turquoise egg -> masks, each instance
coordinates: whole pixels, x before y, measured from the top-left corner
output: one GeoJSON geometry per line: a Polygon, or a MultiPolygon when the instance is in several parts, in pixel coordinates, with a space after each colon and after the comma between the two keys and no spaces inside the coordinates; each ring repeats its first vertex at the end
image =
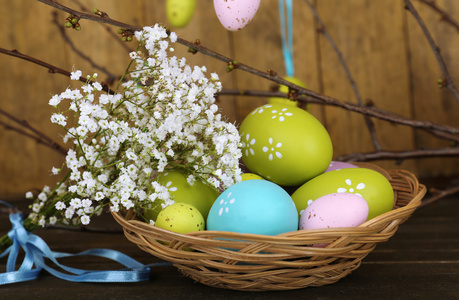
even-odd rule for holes
{"type": "Polygon", "coordinates": [[[322,174],[310,180],[297,189],[291,196],[297,208],[299,215],[310,204],[317,199],[325,195],[336,193],[349,193],[358,195],[364,198],[367,202],[369,209],[367,221],[393,209],[394,203],[394,191],[388,179],[379,172],[365,168],[347,168],[336,170],[322,174]]]}
{"type": "Polygon", "coordinates": [[[256,109],[247,116],[241,124],[239,131],[242,144],[242,161],[251,172],[257,174],[270,181],[283,186],[297,186],[322,173],[329,167],[333,153],[332,143],[329,135],[325,128],[316,118],[306,111],[297,107],[280,104],[267,104],[256,109]]]}
{"type": "Polygon", "coordinates": [[[298,230],[298,225],[299,219],[296,208],[289,194],[279,186],[269,181],[254,179],[240,182],[230,187],[219,196],[212,206],[208,215],[207,222],[207,230],[225,231],[241,233],[268,235],[275,235],[298,230]]]}

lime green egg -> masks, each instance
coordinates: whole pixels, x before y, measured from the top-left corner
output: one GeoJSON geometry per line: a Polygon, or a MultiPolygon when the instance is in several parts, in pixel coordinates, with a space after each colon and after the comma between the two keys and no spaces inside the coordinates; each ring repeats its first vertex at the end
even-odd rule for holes
{"type": "MultiPolygon", "coordinates": [[[[205,218],[207,218],[208,213],[213,203],[220,193],[215,189],[199,179],[196,179],[193,185],[190,185],[187,180],[187,175],[177,170],[172,170],[159,174],[155,179],[155,180],[167,188],[172,199],[177,203],[185,203],[190,204],[197,208],[203,216],[205,218]]],[[[161,206],[159,205],[155,208],[146,210],[144,214],[146,219],[156,220],[157,215],[161,210],[161,206]]]]}
{"type": "Polygon", "coordinates": [[[254,110],[243,121],[239,129],[242,145],[242,161],[251,173],[257,174],[270,181],[283,186],[297,186],[322,173],[327,169],[331,161],[333,153],[332,143],[329,134],[320,122],[308,112],[300,108],[281,104],[266,104],[254,110]]]}
{"type": "Polygon", "coordinates": [[[196,7],[196,0],[166,0],[166,13],[169,21],[172,26],[179,28],[186,26],[191,20],[194,14],[196,7]]]}
{"type": "Polygon", "coordinates": [[[350,193],[358,195],[365,199],[369,207],[368,220],[389,211],[393,209],[394,203],[394,191],[388,179],[379,172],[365,168],[346,168],[322,174],[310,180],[297,189],[292,195],[292,198],[299,214],[310,204],[317,199],[328,194],[339,193],[350,193]]]}
{"type": "Polygon", "coordinates": [[[260,176],[256,174],[250,173],[243,173],[242,175],[241,173],[242,181],[258,179],[259,180],[263,180],[265,179],[260,176]]]}

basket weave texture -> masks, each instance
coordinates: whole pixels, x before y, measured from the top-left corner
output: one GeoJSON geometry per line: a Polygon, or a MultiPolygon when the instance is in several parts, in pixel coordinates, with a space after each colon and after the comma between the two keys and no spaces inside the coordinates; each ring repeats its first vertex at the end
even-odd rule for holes
{"type": "Polygon", "coordinates": [[[301,230],[273,236],[213,231],[201,231],[185,234],[180,234],[165,230],[136,219],[134,213],[128,212],[124,216],[120,213],[113,213],[114,218],[123,228],[126,237],[145,251],[159,258],[171,262],[185,275],[206,285],[228,289],[247,291],[289,290],[335,283],[359,267],[362,260],[375,248],[377,243],[385,242],[395,233],[401,223],[407,220],[419,205],[426,192],[425,186],[420,184],[412,173],[402,170],[384,170],[369,164],[360,164],[360,166],[374,169],[385,175],[390,181],[395,193],[395,204],[393,210],[372,219],[357,227],[347,228],[333,228],[310,230],[301,230]],[[320,243],[330,243],[326,248],[318,248],[310,245],[320,243]]]}

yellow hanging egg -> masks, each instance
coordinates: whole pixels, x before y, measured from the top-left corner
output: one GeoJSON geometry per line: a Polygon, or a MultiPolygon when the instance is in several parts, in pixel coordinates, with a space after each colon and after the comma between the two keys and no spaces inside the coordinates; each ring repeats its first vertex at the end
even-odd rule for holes
{"type": "Polygon", "coordinates": [[[166,0],[166,13],[169,21],[172,26],[179,28],[186,26],[191,20],[194,14],[196,6],[196,0],[166,0]]]}
{"type": "MultiPolygon", "coordinates": [[[[286,98],[278,97],[272,97],[267,101],[271,104],[281,104],[286,105],[297,106],[297,101],[293,101],[286,98]]],[[[287,76],[282,78],[292,83],[301,87],[306,88],[306,84],[302,81],[296,77],[287,76]]],[[[285,85],[281,85],[279,89],[279,91],[286,94],[289,92],[289,88],[285,85]]]]}

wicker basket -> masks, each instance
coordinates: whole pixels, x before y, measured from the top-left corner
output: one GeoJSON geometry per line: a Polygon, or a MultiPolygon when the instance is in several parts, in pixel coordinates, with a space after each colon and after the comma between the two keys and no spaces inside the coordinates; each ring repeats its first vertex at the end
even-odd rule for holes
{"type": "Polygon", "coordinates": [[[395,233],[399,225],[409,218],[421,202],[426,190],[425,186],[419,183],[415,176],[409,172],[401,170],[383,170],[371,164],[360,164],[362,166],[380,171],[390,180],[395,193],[396,203],[393,210],[370,220],[358,227],[348,228],[335,228],[312,230],[303,230],[272,236],[212,231],[202,231],[185,234],[180,234],[165,230],[137,220],[132,212],[125,214],[113,213],[114,218],[124,229],[126,237],[145,251],[159,258],[171,262],[184,274],[206,285],[228,289],[250,291],[285,290],[296,289],[312,286],[320,286],[334,283],[359,267],[363,258],[367,256],[375,247],[377,243],[385,242],[395,233]],[[331,243],[325,248],[316,248],[309,245],[318,243],[331,243]]]}

